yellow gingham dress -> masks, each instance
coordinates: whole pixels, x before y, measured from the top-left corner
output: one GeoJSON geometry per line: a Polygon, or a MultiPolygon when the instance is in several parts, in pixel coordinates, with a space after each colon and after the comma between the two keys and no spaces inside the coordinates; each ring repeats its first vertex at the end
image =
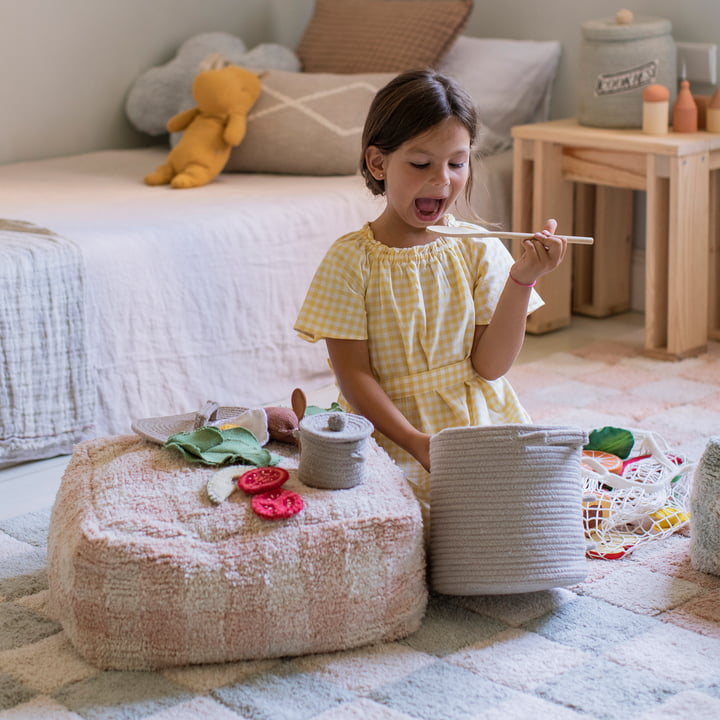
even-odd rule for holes
{"type": "MultiPolygon", "coordinates": [[[[499,239],[470,237],[440,237],[425,245],[408,248],[391,248],[376,240],[368,223],[359,230],[339,238],[330,248],[316,272],[294,327],[301,337],[312,342],[327,338],[367,340],[372,372],[399,410],[417,429],[431,434],[449,427],[525,422],[531,420],[505,377],[489,382],[474,372],[470,360],[475,325],[489,323],[514,259],[499,239]]],[[[376,440],[403,469],[420,502],[427,523],[429,506],[429,475],[413,457],[376,431],[376,440]]],[[[544,304],[533,290],[529,305],[529,313],[544,304]]],[[[448,216],[448,225],[469,226],[448,216]]],[[[352,410],[342,396],[338,400],[343,407],[352,410]]]]}

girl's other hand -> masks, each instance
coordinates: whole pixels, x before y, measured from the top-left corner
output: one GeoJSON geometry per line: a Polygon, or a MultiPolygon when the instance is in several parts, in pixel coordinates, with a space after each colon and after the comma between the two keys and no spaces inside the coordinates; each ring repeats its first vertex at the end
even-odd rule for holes
{"type": "Polygon", "coordinates": [[[552,271],[562,262],[567,250],[567,241],[554,234],[557,228],[557,221],[551,218],[547,220],[543,229],[535,233],[533,237],[522,241],[523,250],[520,256],[513,266],[511,273],[515,281],[522,284],[531,285],[540,277],[552,271]]]}
{"type": "Polygon", "coordinates": [[[411,446],[407,448],[408,450],[423,467],[426,471],[430,472],[430,435],[418,432],[416,437],[413,441],[411,446]]]}

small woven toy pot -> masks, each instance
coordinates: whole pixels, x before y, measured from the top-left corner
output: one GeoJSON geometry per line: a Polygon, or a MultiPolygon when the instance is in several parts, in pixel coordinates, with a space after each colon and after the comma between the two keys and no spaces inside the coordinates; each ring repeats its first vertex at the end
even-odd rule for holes
{"type": "Polygon", "coordinates": [[[586,578],[585,542],[582,517],[583,487],[580,462],[582,447],[587,441],[587,434],[579,428],[511,424],[504,425],[446,429],[431,437],[430,545],[429,550],[431,585],[436,592],[452,595],[508,594],[537,591],[579,583],[586,578]]]}
{"type": "Polygon", "coordinates": [[[297,433],[300,447],[300,456],[298,474],[300,481],[311,487],[323,489],[346,489],[354,487],[364,481],[366,474],[366,457],[368,440],[374,428],[371,422],[362,416],[341,412],[327,412],[306,416],[300,421],[297,433]]]}

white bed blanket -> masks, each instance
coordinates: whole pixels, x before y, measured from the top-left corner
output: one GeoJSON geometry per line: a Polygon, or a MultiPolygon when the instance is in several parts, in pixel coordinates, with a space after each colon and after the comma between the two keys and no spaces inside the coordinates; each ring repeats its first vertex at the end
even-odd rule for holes
{"type": "MultiPolygon", "coordinates": [[[[99,435],[127,433],[134,418],[195,411],[210,399],[229,405],[250,406],[273,402],[288,404],[293,387],[313,390],[332,382],[323,343],[312,345],[299,339],[291,328],[314,271],[333,240],[379,214],[380,201],[370,195],[360,176],[322,177],[224,173],[206,187],[181,190],[143,185],[142,177],[166,158],[166,148],[156,147],[95,153],[0,166],[0,217],[21,219],[45,227],[77,244],[87,271],[87,325],[96,380],[95,434],[99,435]]],[[[38,377],[45,371],[42,365],[32,368],[38,377]]],[[[488,190],[483,180],[477,188],[488,190]]],[[[505,198],[498,204],[507,209],[505,198]]]]}
{"type": "Polygon", "coordinates": [[[76,443],[91,436],[95,413],[95,387],[92,361],[88,356],[84,265],[80,251],[72,241],[30,224],[0,219],[0,337],[3,341],[0,356],[0,467],[35,458],[69,452],[76,443]]]}

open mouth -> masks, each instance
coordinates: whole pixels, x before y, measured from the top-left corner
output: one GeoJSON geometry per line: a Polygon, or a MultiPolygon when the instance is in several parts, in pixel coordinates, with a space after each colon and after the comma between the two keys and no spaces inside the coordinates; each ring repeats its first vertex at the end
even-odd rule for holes
{"type": "Polygon", "coordinates": [[[415,201],[415,206],[418,214],[421,219],[431,221],[435,220],[441,212],[443,207],[443,199],[433,198],[417,198],[415,201]]]}

